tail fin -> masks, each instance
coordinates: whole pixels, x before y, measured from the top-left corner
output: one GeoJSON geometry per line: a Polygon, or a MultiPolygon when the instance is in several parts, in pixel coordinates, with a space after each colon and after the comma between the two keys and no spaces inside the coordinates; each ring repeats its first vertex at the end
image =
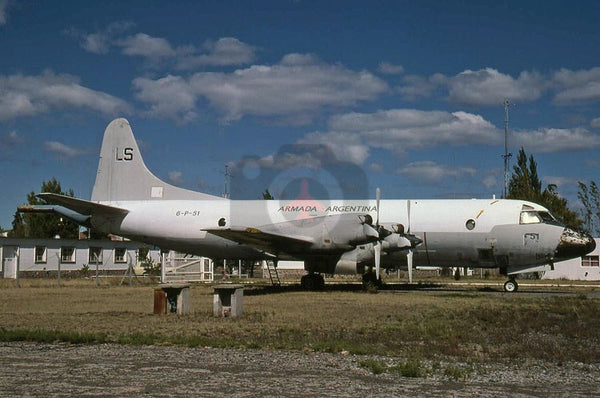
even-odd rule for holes
{"type": "Polygon", "coordinates": [[[151,173],[145,165],[128,121],[122,117],[112,121],[106,128],[102,144],[98,169],[91,200],[97,202],[139,200],[191,200],[224,199],[219,197],[176,187],[166,183],[151,173]]]}

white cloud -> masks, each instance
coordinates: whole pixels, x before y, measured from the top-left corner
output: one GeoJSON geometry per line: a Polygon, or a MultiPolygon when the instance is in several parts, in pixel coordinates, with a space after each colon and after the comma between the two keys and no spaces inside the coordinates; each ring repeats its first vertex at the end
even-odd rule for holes
{"type": "Polygon", "coordinates": [[[176,117],[191,110],[190,106],[192,98],[204,97],[221,115],[224,122],[236,121],[246,115],[282,118],[289,122],[307,123],[325,107],[344,107],[353,105],[360,101],[372,100],[387,90],[387,83],[365,71],[356,72],[339,65],[329,65],[321,63],[310,63],[298,64],[299,59],[306,62],[308,57],[303,58],[294,55],[296,63],[290,64],[291,58],[284,58],[285,63],[280,63],[272,66],[256,65],[229,73],[202,72],[194,74],[188,79],[176,76],[169,76],[170,80],[176,79],[182,83],[177,85],[184,93],[163,91],[164,79],[152,80],[140,77],[133,82],[137,97],[150,105],[150,113],[158,117],[176,117]],[[183,95],[186,100],[184,109],[179,110],[172,104],[181,101],[183,95]]]}
{"type": "Polygon", "coordinates": [[[171,183],[175,185],[183,185],[184,181],[183,177],[183,173],[180,171],[170,171],[168,174],[168,178],[171,183]]]}
{"type": "Polygon", "coordinates": [[[150,108],[147,112],[147,115],[160,118],[168,118],[184,124],[196,118],[195,106],[196,96],[192,91],[187,81],[183,77],[169,75],[163,78],[155,80],[144,78],[136,78],[133,82],[133,86],[136,91],[136,98],[142,101],[150,104],[150,108]]]}
{"type": "Polygon", "coordinates": [[[286,55],[281,59],[280,64],[287,66],[300,66],[304,65],[317,64],[321,62],[317,56],[313,54],[307,54],[291,53],[286,55]]]}
{"type": "Polygon", "coordinates": [[[417,75],[408,75],[403,77],[403,85],[397,88],[396,91],[401,94],[404,100],[409,101],[413,101],[421,97],[425,98],[430,97],[439,85],[433,77],[428,79],[417,75]]]}
{"type": "Polygon", "coordinates": [[[383,62],[379,64],[378,68],[378,72],[391,75],[400,74],[404,72],[404,69],[402,65],[398,65],[392,64],[388,62],[383,62]]]}
{"type": "Polygon", "coordinates": [[[298,143],[304,143],[322,145],[326,146],[331,149],[337,159],[350,162],[357,164],[363,164],[369,155],[369,146],[362,142],[360,135],[352,133],[335,131],[332,131],[324,133],[315,132],[306,134],[298,143]]]}
{"type": "Polygon", "coordinates": [[[562,69],[554,73],[553,78],[553,82],[557,87],[558,92],[553,99],[555,103],[561,105],[568,105],[581,102],[600,100],[600,67],[597,67],[587,70],[572,71],[567,69],[562,69]]]}
{"type": "Polygon", "coordinates": [[[500,105],[504,99],[509,99],[512,101],[532,101],[538,99],[541,95],[545,85],[544,81],[538,73],[522,71],[517,79],[509,75],[501,73],[492,68],[486,68],[478,71],[466,70],[453,77],[449,78],[447,82],[449,90],[449,100],[457,103],[474,106],[489,105],[500,105]]]}
{"type": "Polygon", "coordinates": [[[369,170],[375,172],[379,172],[383,171],[383,166],[379,163],[373,162],[368,166],[369,170]]]}
{"type": "Polygon", "coordinates": [[[9,1],[7,0],[0,0],[0,26],[6,24],[7,20],[7,11],[9,3],[9,1]]]}
{"type": "Polygon", "coordinates": [[[62,143],[55,141],[48,141],[44,143],[44,149],[45,151],[53,154],[59,158],[64,159],[69,159],[85,154],[87,151],[73,147],[68,146],[62,143]]]}
{"type": "Polygon", "coordinates": [[[114,115],[131,112],[131,107],[124,101],[108,94],[90,89],[81,85],[78,78],[71,75],[57,75],[49,70],[38,76],[25,76],[20,74],[7,76],[0,75],[0,120],[7,120],[23,116],[29,116],[49,112],[53,110],[62,109],[82,108],[103,113],[109,115],[114,115]]]}
{"type": "Polygon", "coordinates": [[[490,173],[485,176],[482,180],[482,184],[488,189],[499,186],[501,183],[500,178],[495,174],[490,173]]]}
{"type": "Polygon", "coordinates": [[[465,176],[474,176],[476,173],[476,169],[469,167],[453,167],[441,165],[435,162],[429,161],[422,161],[418,162],[413,162],[408,164],[404,167],[397,170],[396,173],[414,180],[425,180],[431,182],[435,182],[440,181],[446,178],[459,178],[465,176]]]}
{"type": "Polygon", "coordinates": [[[226,38],[221,38],[215,42],[213,41],[208,41],[202,46],[208,52],[205,54],[199,54],[195,51],[191,54],[181,57],[177,64],[177,69],[193,69],[203,65],[216,66],[241,65],[251,63],[255,58],[255,48],[231,36],[226,38]]]}
{"type": "Polygon", "coordinates": [[[1,136],[0,137],[0,148],[11,148],[18,145],[22,144],[24,141],[17,133],[16,131],[12,131],[8,133],[1,136]]]}
{"type": "Polygon", "coordinates": [[[104,54],[108,53],[111,47],[114,46],[118,36],[135,25],[131,22],[125,21],[116,21],[111,23],[105,28],[93,33],[87,33],[75,28],[68,28],[64,33],[77,39],[80,41],[80,45],[85,51],[97,54],[104,54]]]}
{"type": "Polygon", "coordinates": [[[590,126],[593,128],[600,128],[600,118],[595,118],[590,121],[590,126]]]}
{"type": "Polygon", "coordinates": [[[166,39],[152,37],[144,33],[140,33],[117,41],[116,44],[122,47],[122,52],[127,55],[134,56],[139,56],[151,58],[170,57],[174,56],[176,53],[170,44],[166,39]]]}
{"type": "Polygon", "coordinates": [[[394,109],[367,114],[352,113],[331,117],[329,126],[332,131],[356,132],[366,142],[371,146],[385,148],[399,153],[409,149],[420,149],[442,145],[460,145],[491,144],[499,141],[501,137],[498,130],[489,122],[478,115],[464,112],[424,111],[409,109],[394,109]]]}
{"type": "Polygon", "coordinates": [[[122,53],[129,56],[143,57],[154,67],[161,61],[169,60],[173,62],[165,65],[174,65],[177,70],[189,70],[204,66],[223,66],[248,64],[254,60],[256,49],[236,38],[230,37],[221,38],[216,41],[208,40],[199,49],[192,45],[173,46],[166,38],[154,37],[142,32],[124,37],[120,37],[124,32],[134,27],[134,23],[123,21],[118,21],[110,24],[105,28],[93,33],[87,34],[72,28],[66,33],[80,39],[82,48],[89,52],[97,54],[106,54],[114,47],[119,47],[122,53]]]}
{"type": "Polygon", "coordinates": [[[574,151],[600,147],[600,135],[595,134],[584,128],[579,127],[570,129],[546,128],[530,131],[518,131],[513,133],[515,146],[525,148],[532,152],[551,152],[574,151]]]}
{"type": "Polygon", "coordinates": [[[499,144],[502,140],[502,133],[490,123],[478,115],[464,112],[424,111],[409,109],[393,109],[371,113],[350,113],[333,116],[328,123],[329,131],[308,133],[299,141],[328,145],[338,158],[358,164],[362,164],[368,158],[371,148],[381,148],[389,150],[397,154],[401,154],[408,150],[423,149],[446,145],[458,146],[467,145],[490,145],[499,144]]]}
{"type": "Polygon", "coordinates": [[[555,176],[545,176],[541,179],[545,182],[544,183],[549,185],[551,184],[555,185],[559,188],[562,188],[566,186],[577,186],[579,180],[576,178],[565,177],[555,176]]]}

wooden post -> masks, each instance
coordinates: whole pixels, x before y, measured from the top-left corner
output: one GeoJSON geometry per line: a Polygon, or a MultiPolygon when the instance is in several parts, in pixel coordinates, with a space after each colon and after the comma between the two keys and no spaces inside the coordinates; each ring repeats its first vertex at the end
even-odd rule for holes
{"type": "Polygon", "coordinates": [[[61,287],[61,263],[62,259],[60,254],[61,253],[57,254],[58,261],[57,270],[57,283],[58,287],[61,287]]]}
{"type": "MultiPolygon", "coordinates": [[[[15,258],[16,276],[16,287],[19,288],[20,288],[19,271],[19,251],[20,249],[18,248],[15,254],[15,258]]],[[[0,257],[0,261],[2,260],[0,257]]]]}

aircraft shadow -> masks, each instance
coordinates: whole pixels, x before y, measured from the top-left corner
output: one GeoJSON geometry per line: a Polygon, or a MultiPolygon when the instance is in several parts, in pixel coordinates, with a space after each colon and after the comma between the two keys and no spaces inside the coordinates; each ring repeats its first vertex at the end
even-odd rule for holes
{"type": "MultiPolygon", "coordinates": [[[[250,296],[280,293],[303,292],[308,292],[299,284],[290,284],[292,285],[271,286],[273,285],[261,286],[255,286],[244,290],[244,295],[250,296]]],[[[378,291],[408,291],[432,289],[439,289],[444,285],[431,283],[423,284],[425,283],[413,284],[393,283],[391,284],[385,284],[378,289],[378,291]]],[[[325,292],[367,292],[361,283],[340,283],[328,284],[326,283],[324,288],[318,291],[325,292]]]]}

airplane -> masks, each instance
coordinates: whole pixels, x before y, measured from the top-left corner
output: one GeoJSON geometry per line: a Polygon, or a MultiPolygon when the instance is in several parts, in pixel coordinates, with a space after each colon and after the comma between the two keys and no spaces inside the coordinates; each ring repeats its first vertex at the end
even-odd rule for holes
{"type": "Polygon", "coordinates": [[[323,274],[363,274],[363,282],[379,283],[381,269],[407,268],[411,284],[413,266],[498,268],[510,279],[503,285],[506,292],[518,291],[515,274],[534,272],[555,262],[582,256],[596,248],[594,239],[586,233],[575,231],[560,224],[544,206],[522,200],[492,199],[460,199],[434,200],[422,199],[382,200],[380,190],[376,191],[375,200],[333,200],[322,203],[313,199],[281,200],[233,200],[176,187],[161,180],[149,171],[144,162],[128,120],[119,117],[108,125],[104,134],[95,184],[90,201],[52,193],[38,194],[48,205],[18,207],[21,212],[54,212],[101,232],[155,245],[161,248],[221,259],[274,260],[303,260],[307,274],[301,278],[301,285],[310,290],[324,287],[323,274]]]}

